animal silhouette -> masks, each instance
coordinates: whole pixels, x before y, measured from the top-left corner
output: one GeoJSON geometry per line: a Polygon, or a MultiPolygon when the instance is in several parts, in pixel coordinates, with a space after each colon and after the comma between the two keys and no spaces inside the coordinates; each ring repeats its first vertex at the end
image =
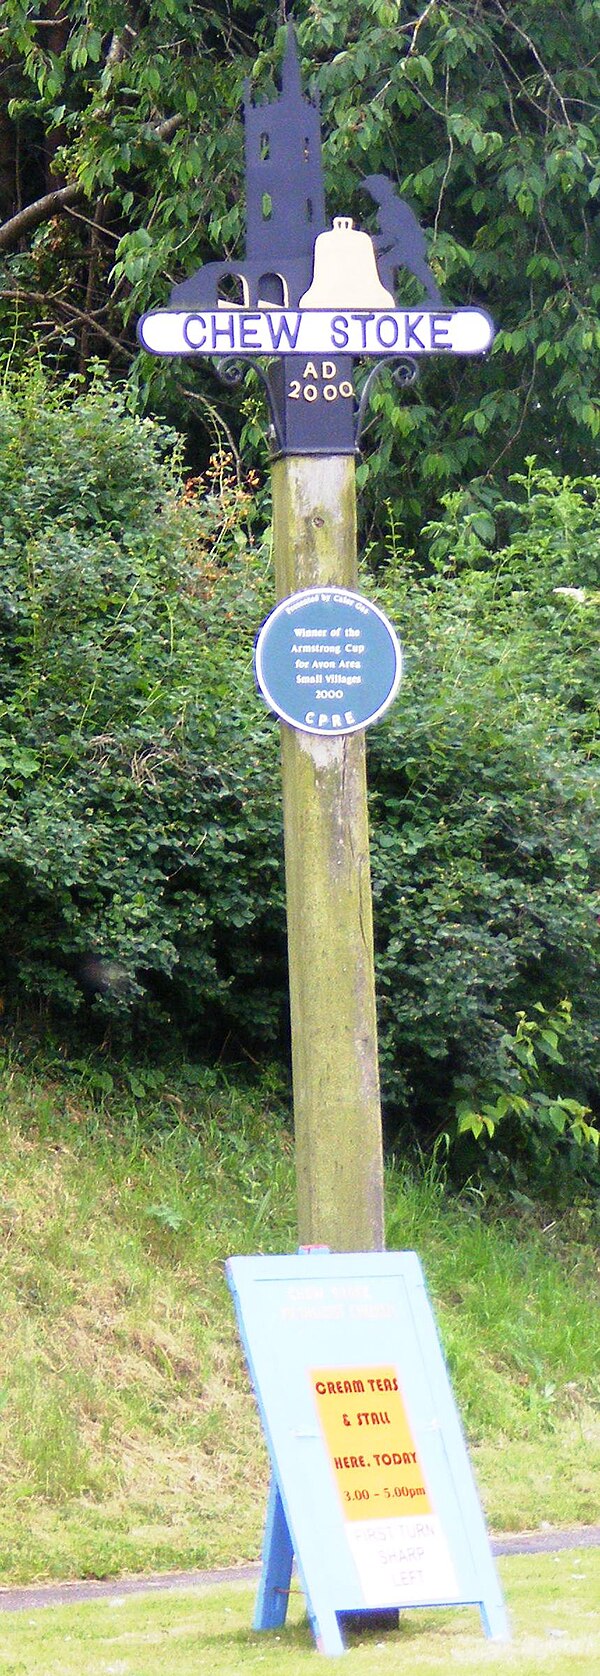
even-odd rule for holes
{"type": "Polygon", "coordinates": [[[398,196],[393,182],[383,175],[372,175],[364,178],[362,184],[379,207],[379,230],[373,239],[379,273],[384,286],[395,293],[395,278],[397,270],[402,267],[407,268],[424,285],[427,301],[438,307],[443,307],[443,301],[426,259],[426,245],[424,233],[408,203],[398,196]]]}

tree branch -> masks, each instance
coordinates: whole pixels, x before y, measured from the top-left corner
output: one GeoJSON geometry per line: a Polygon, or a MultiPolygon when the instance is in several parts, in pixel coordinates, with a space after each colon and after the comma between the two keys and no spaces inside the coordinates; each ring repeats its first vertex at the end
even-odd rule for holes
{"type": "MultiPolygon", "coordinates": [[[[448,139],[449,145],[448,156],[443,177],[441,182],[434,224],[433,234],[434,244],[437,238],[438,229],[444,195],[451,172],[454,152],[454,141],[452,133],[448,127],[448,139]]],[[[447,64],[445,74],[445,104],[447,121],[449,117],[449,86],[450,70],[447,64]]]]}
{"type": "Polygon", "coordinates": [[[225,433],[235,464],[236,477],[239,485],[242,480],[242,464],[240,454],[233,435],[220,409],[215,407],[204,393],[195,392],[182,382],[177,380],[178,387],[184,397],[205,409],[210,415],[214,423],[219,447],[222,441],[221,433],[225,433]]]}
{"type": "Polygon", "coordinates": [[[105,63],[105,69],[111,69],[125,57],[128,47],[136,37],[136,31],[132,25],[126,24],[121,35],[115,30],[112,37],[105,63]]]}
{"type": "Polygon", "coordinates": [[[150,129],[150,131],[155,138],[161,140],[168,141],[182,124],[184,120],[183,113],[178,113],[164,120],[160,123],[150,129]]]}
{"type": "Polygon", "coordinates": [[[497,9],[508,28],[513,30],[527,45],[540,69],[547,84],[552,91],[561,110],[565,124],[571,133],[572,126],[567,109],[566,103],[549,69],[542,59],[535,43],[529,34],[512,18],[508,15],[501,0],[496,0],[497,9]]]}
{"type": "Polygon", "coordinates": [[[107,328],[102,325],[95,314],[88,313],[56,294],[41,292],[18,286],[5,288],[0,294],[2,296],[16,299],[20,297],[33,302],[38,302],[50,309],[58,309],[73,321],[80,322],[90,330],[108,342],[115,351],[129,359],[135,354],[135,349],[123,341],[116,338],[107,328]]]}
{"type": "MultiPolygon", "coordinates": [[[[76,181],[47,194],[24,207],[0,226],[0,250],[11,250],[25,234],[53,216],[84,200],[86,196],[84,189],[76,181]]],[[[178,113],[148,129],[157,140],[168,141],[185,120],[183,114],[178,113]]]]}
{"type": "MultiPolygon", "coordinates": [[[[101,231],[104,211],[104,201],[101,197],[97,202],[90,236],[88,269],[85,298],[85,315],[90,317],[93,307],[93,299],[101,231]]],[[[80,372],[85,372],[88,356],[89,328],[87,320],[82,323],[80,343],[80,372]]]]}
{"type": "Polygon", "coordinates": [[[418,35],[421,28],[426,21],[429,15],[437,6],[438,0],[430,0],[423,12],[413,25],[412,21],[399,26],[399,32],[412,29],[412,34],[407,56],[413,55],[417,49],[418,35]]]}
{"type": "Polygon", "coordinates": [[[47,194],[20,210],[0,227],[0,250],[12,249],[22,236],[45,220],[51,219],[54,215],[83,199],[85,195],[83,188],[77,183],[72,183],[47,194]]]}

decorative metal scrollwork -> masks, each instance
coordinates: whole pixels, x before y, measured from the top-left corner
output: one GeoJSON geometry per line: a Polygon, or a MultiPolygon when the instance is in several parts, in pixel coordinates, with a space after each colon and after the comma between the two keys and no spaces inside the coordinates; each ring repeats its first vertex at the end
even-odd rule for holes
{"type": "Polygon", "coordinates": [[[239,388],[243,384],[245,374],[250,366],[258,376],[266,393],[270,418],[268,437],[274,455],[285,452],[284,436],[276,393],[267,372],[260,362],[251,357],[232,357],[219,358],[213,365],[221,382],[231,389],[239,388]]]}
{"type": "MultiPolygon", "coordinates": [[[[278,457],[290,451],[286,445],[285,381],[277,377],[278,367],[274,366],[275,382],[259,361],[251,357],[239,357],[231,356],[218,359],[213,363],[220,381],[232,390],[242,386],[246,372],[250,366],[258,376],[267,397],[270,419],[268,438],[273,454],[278,457]]],[[[394,381],[400,389],[406,389],[415,383],[419,373],[418,363],[414,357],[405,354],[387,356],[379,360],[368,374],[361,391],[354,415],[354,448],[359,452],[365,429],[367,410],[374,385],[383,370],[393,368],[394,381]]],[[[327,452],[326,447],[321,447],[320,452],[327,452]]],[[[353,452],[352,445],[345,451],[353,452]]]]}
{"type": "Polygon", "coordinates": [[[394,367],[394,382],[402,389],[406,389],[415,383],[419,375],[419,366],[416,358],[406,355],[385,357],[376,362],[366,379],[361,392],[356,415],[355,434],[356,447],[359,452],[365,428],[367,411],[374,384],[386,368],[394,367]]]}

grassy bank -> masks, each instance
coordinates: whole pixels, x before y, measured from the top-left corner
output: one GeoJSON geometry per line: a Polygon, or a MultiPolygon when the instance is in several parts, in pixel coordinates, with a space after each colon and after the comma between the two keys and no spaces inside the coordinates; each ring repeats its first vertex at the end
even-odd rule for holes
{"type": "MultiPolygon", "coordinates": [[[[136,1090],[93,1088],[86,1067],[63,1067],[43,1076],[6,1063],[0,1079],[0,1215],[3,1306],[0,1321],[1,1482],[0,1577],[2,1581],[224,1564],[258,1555],[267,1477],[265,1454],[238,1345],[221,1262],[231,1252],[294,1249],[293,1161],[290,1137],[268,1088],[252,1096],[206,1072],[185,1071],[154,1090],[138,1078],[136,1090]]],[[[424,1263],[487,1512],[497,1530],[600,1518],[600,1319],[596,1252],[584,1211],[559,1220],[488,1213],[476,1197],[451,1202],[436,1178],[393,1172],[388,1179],[388,1244],[415,1249],[424,1263]]]]}

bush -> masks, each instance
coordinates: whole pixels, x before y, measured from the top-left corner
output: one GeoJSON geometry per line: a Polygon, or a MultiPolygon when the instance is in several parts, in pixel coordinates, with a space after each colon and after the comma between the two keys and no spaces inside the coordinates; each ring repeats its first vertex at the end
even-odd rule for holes
{"type": "Polygon", "coordinates": [[[531,467],[526,478],[514,480],[519,498],[502,510],[513,531],[509,544],[492,554],[464,500],[449,498],[444,521],[428,530],[435,571],[417,587],[411,566],[399,556],[380,596],[406,642],[406,677],[389,720],[370,735],[374,875],[383,1070],[389,1099],[410,1113],[427,1139],[447,1128],[457,1102],[486,1083],[506,1088],[506,1031],[513,1033],[519,1012],[570,1000],[574,1012],[556,1092],[588,1102],[599,1095],[598,894],[597,617],[600,551],[600,482],[571,483],[531,467]]]}
{"type": "Polygon", "coordinates": [[[264,796],[266,757],[275,776],[268,721],[253,698],[251,656],[256,588],[248,595],[245,576],[253,555],[245,519],[251,499],[232,477],[212,485],[182,484],[175,437],[129,411],[123,398],[99,381],[89,393],[57,395],[36,379],[5,394],[0,406],[0,498],[2,537],[0,720],[0,880],[1,958],[4,995],[37,995],[72,1012],[92,998],[95,1009],[130,1022],[172,1015],[212,1048],[241,1023],[254,1040],[270,1039],[277,1029],[284,978],[281,946],[282,896],[277,798],[264,796]],[[219,593],[220,544],[226,548],[230,597],[225,611],[219,593]]]}
{"type": "MultiPolygon", "coordinates": [[[[35,381],[6,394],[0,406],[0,500],[3,517],[0,705],[0,914],[4,995],[35,995],[80,1018],[84,1007],[120,1022],[123,1037],[171,1020],[191,1047],[210,1058],[229,1041],[253,1054],[286,1048],[287,986],[277,724],[257,701],[252,676],[252,639],[273,598],[260,502],[219,460],[208,480],[183,483],[175,438],[147,419],[141,423],[121,396],[101,385],[60,399],[35,381]]],[[[412,559],[392,546],[384,582],[364,581],[397,624],[406,653],[406,676],[389,716],[369,733],[373,877],[382,1077],[390,1138],[416,1135],[424,1147],[461,1128],[465,1168],[475,1143],[463,1117],[520,1096],[512,1046],[521,1019],[568,1018],[559,1060],[545,1065],[538,1113],[554,1110],[557,1122],[534,1125],[497,1123],[496,1158],[526,1171],[546,1170],[554,1148],[568,1161],[573,1132],[568,1105],[597,1108],[599,1084],[597,614],[600,501],[597,481],[572,482],[531,466],[494,517],[509,534],[496,550],[493,520],[466,496],[449,498],[443,519],[429,529],[432,573],[417,580],[412,559]],[[560,1137],[557,1112],[568,1114],[560,1137]]]]}

